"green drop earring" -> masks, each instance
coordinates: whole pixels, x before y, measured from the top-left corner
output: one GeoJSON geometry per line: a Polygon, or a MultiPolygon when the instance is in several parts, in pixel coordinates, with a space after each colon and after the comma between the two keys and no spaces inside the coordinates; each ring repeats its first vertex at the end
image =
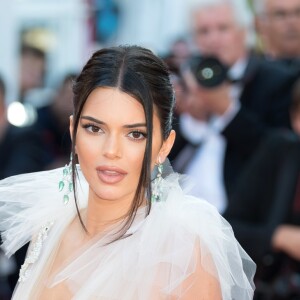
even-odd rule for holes
{"type": "Polygon", "coordinates": [[[161,184],[163,179],[162,177],[163,169],[163,165],[160,161],[160,157],[159,159],[158,158],[159,162],[156,166],[157,168],[157,173],[155,178],[152,183],[152,190],[151,201],[154,202],[158,202],[162,200],[162,188],[161,184]]]}
{"type": "Polygon", "coordinates": [[[59,182],[59,190],[60,192],[64,192],[63,198],[63,202],[65,205],[68,204],[68,203],[70,199],[69,195],[73,190],[72,171],[72,158],[73,160],[72,153],[71,153],[70,157],[70,161],[68,165],[67,166],[67,163],[63,169],[63,176],[61,180],[59,182]]]}

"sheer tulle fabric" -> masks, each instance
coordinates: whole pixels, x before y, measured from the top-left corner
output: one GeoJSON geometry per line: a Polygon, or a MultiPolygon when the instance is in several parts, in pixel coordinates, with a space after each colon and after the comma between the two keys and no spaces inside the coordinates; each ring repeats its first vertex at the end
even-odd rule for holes
{"type": "MultiPolygon", "coordinates": [[[[50,229],[48,237],[44,242],[41,254],[37,262],[31,266],[29,279],[18,285],[13,299],[38,299],[38,286],[51,287],[62,284],[67,287],[69,293],[66,297],[74,299],[122,299],[127,300],[143,299],[181,299],[196,282],[192,277],[200,267],[219,281],[223,300],[242,299],[253,299],[253,280],[255,265],[235,239],[231,227],[210,204],[200,199],[185,195],[180,186],[178,174],[172,173],[163,180],[163,200],[153,204],[150,214],[146,218],[144,207],[139,210],[132,226],[128,231],[129,236],[113,243],[109,243],[122,224],[116,224],[100,235],[95,237],[77,251],[58,272],[48,279],[45,273],[46,266],[54,259],[59,242],[65,229],[76,216],[75,204],[71,200],[67,206],[62,203],[62,194],[58,192],[58,182],[63,169],[16,176],[0,181],[0,229],[3,233],[3,248],[9,256],[31,239],[47,221],[54,221],[54,226],[50,229]]],[[[78,193],[81,209],[86,208],[88,189],[87,184],[79,169],[80,175],[78,193]]]]}

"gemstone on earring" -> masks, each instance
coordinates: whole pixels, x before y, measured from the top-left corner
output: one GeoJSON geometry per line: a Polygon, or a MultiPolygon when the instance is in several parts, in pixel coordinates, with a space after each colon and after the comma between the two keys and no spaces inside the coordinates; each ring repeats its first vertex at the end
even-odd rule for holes
{"type": "Polygon", "coordinates": [[[64,195],[63,200],[63,202],[65,205],[68,204],[69,200],[69,196],[68,195],[64,195]]]}
{"type": "Polygon", "coordinates": [[[64,185],[65,186],[63,181],[59,181],[59,190],[60,192],[64,189],[64,185]]]}
{"type": "Polygon", "coordinates": [[[67,165],[66,165],[63,170],[63,174],[64,178],[66,176],[68,176],[69,172],[68,167],[67,169],[67,165]]]}

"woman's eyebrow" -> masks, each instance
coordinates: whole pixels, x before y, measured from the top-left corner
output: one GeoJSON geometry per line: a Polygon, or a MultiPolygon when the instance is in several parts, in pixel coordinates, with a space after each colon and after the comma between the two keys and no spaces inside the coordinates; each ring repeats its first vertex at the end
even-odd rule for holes
{"type": "Polygon", "coordinates": [[[122,126],[125,128],[129,128],[142,127],[146,127],[146,124],[144,123],[137,123],[133,124],[130,124],[122,126]]]}
{"type": "MultiPolygon", "coordinates": [[[[89,116],[82,116],[81,119],[84,119],[89,120],[96,123],[103,125],[106,125],[106,123],[93,117],[89,116]]],[[[131,128],[142,127],[146,127],[146,123],[136,123],[132,124],[127,124],[122,127],[126,128],[131,128]]]]}
{"type": "Polygon", "coordinates": [[[102,121],[90,116],[82,116],[81,119],[84,119],[89,120],[96,123],[104,125],[106,123],[102,121]]]}

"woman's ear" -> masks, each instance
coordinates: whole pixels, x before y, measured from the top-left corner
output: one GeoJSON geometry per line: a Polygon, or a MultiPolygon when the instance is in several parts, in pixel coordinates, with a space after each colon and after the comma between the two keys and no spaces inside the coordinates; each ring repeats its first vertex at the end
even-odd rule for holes
{"type": "Polygon", "coordinates": [[[73,140],[73,116],[72,114],[69,118],[70,121],[69,128],[71,140],[73,140]]]}
{"type": "Polygon", "coordinates": [[[172,129],[167,139],[164,141],[162,146],[159,152],[159,154],[160,162],[163,163],[169,154],[173,146],[175,140],[176,134],[177,133],[173,130],[172,129]]]}

